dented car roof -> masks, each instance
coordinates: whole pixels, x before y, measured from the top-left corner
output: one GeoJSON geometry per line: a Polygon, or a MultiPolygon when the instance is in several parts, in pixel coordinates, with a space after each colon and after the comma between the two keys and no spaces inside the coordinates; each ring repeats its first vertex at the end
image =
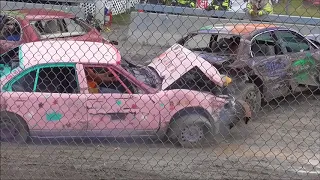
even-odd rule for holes
{"type": "Polygon", "coordinates": [[[24,55],[20,56],[23,58],[25,67],[32,66],[41,63],[55,63],[59,62],[90,63],[97,63],[116,64],[121,61],[120,53],[113,45],[109,44],[102,43],[96,42],[76,41],[72,40],[54,40],[50,41],[42,41],[27,43],[20,46],[21,53],[24,55]]]}

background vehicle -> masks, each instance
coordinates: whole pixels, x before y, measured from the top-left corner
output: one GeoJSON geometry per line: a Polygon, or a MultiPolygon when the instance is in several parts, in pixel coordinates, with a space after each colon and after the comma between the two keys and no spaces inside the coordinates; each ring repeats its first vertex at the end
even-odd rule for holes
{"type": "Polygon", "coordinates": [[[220,74],[217,69],[188,50],[179,45],[174,45],[163,54],[144,67],[131,67],[120,65],[121,57],[118,50],[110,44],[69,40],[67,41],[41,41],[33,43],[28,43],[16,48],[15,56],[11,54],[12,61],[4,61],[7,56],[2,56],[1,87],[1,138],[15,142],[25,142],[28,136],[89,136],[104,137],[111,136],[119,137],[152,136],[162,139],[166,136],[178,141],[181,145],[188,147],[201,146],[212,135],[226,135],[233,126],[245,117],[250,117],[250,112],[246,112],[243,102],[236,101],[230,96],[219,93],[229,82],[227,77],[220,74]],[[103,85],[109,91],[101,93],[97,80],[91,81],[88,75],[88,69],[110,72],[116,80],[103,85]],[[188,77],[198,70],[199,74],[203,76],[193,89],[187,88],[182,86],[188,81],[193,80],[188,77]],[[209,88],[200,90],[194,89],[198,85],[209,88]],[[188,60],[185,54],[189,54],[188,57],[195,61],[188,60]],[[181,65],[190,63],[188,67],[181,65]]]}
{"type": "MultiPolygon", "coordinates": [[[[21,44],[31,42],[53,39],[69,39],[82,41],[101,42],[108,43],[110,42],[103,38],[101,34],[93,27],[84,21],[76,17],[75,15],[61,11],[44,9],[18,9],[20,10],[5,11],[1,11],[0,20],[0,54],[1,54],[21,44]],[[13,40],[13,34],[15,37],[13,40]]],[[[113,41],[111,43],[117,44],[117,42],[113,41]]]]}
{"type": "Polygon", "coordinates": [[[244,100],[250,104],[253,112],[257,114],[261,105],[261,100],[269,101],[278,97],[285,96],[294,92],[299,92],[307,90],[311,87],[319,88],[320,50],[315,41],[312,41],[295,31],[284,27],[279,27],[269,24],[225,24],[227,25],[206,26],[197,31],[190,33],[178,41],[178,43],[191,50],[218,68],[219,72],[226,74],[234,79],[235,85],[234,90],[235,96],[244,100]]]}

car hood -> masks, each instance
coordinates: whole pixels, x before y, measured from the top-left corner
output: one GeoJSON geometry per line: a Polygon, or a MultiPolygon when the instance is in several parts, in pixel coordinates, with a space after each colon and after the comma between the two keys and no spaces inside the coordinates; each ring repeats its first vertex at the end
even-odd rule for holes
{"type": "Polygon", "coordinates": [[[215,67],[195,53],[184,47],[178,44],[175,44],[172,46],[159,56],[152,60],[152,61],[148,66],[156,70],[159,75],[163,80],[161,89],[164,90],[186,73],[193,68],[197,67],[212,81],[216,84],[221,87],[223,86],[222,76],[215,67]]]}

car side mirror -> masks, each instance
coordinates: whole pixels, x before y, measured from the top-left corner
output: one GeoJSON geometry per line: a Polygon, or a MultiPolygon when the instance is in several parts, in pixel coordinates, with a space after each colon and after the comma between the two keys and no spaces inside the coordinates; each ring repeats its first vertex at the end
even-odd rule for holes
{"type": "Polygon", "coordinates": [[[118,45],[118,41],[110,41],[109,43],[114,45],[118,45]]]}

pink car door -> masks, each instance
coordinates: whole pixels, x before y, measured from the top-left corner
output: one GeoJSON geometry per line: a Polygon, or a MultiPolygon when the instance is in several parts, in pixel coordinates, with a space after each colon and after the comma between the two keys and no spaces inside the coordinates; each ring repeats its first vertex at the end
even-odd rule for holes
{"type": "Polygon", "coordinates": [[[39,65],[25,71],[12,79],[7,86],[8,94],[6,95],[10,100],[8,103],[9,110],[18,114],[26,120],[31,132],[41,136],[65,136],[80,135],[87,130],[86,107],[83,105],[86,101],[86,96],[80,93],[76,68],[75,64],[71,63],[58,63],[54,64],[39,65]]]}
{"type": "MultiPolygon", "coordinates": [[[[151,110],[155,104],[150,99],[149,95],[145,94],[140,94],[139,87],[134,84],[131,79],[129,79],[121,74],[113,68],[104,66],[98,67],[96,66],[92,68],[99,68],[108,69],[117,80],[106,85],[107,87],[100,88],[99,93],[89,93],[89,88],[86,84],[86,93],[88,93],[87,98],[86,106],[88,114],[88,133],[97,136],[127,136],[144,135],[151,132],[155,132],[159,126],[159,120],[155,116],[151,114],[151,110]]],[[[84,71],[82,76],[86,76],[84,71]]],[[[86,65],[84,69],[89,68],[86,65]]]]}

